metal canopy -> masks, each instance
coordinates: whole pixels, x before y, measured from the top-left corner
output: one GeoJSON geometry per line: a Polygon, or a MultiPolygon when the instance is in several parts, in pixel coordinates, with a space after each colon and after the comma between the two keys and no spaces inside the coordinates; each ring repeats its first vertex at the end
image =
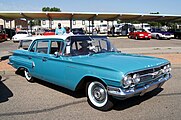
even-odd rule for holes
{"type": "Polygon", "coordinates": [[[0,18],[8,20],[12,20],[16,19],[25,18],[30,20],[33,19],[40,19],[44,20],[48,19],[57,20],[102,20],[111,21],[119,19],[123,21],[132,21],[134,20],[143,22],[150,21],[156,21],[161,22],[159,21],[172,22],[181,22],[181,15],[177,15],[161,14],[144,14],[126,13],[102,13],[84,12],[45,12],[21,11],[0,11],[0,18]]]}

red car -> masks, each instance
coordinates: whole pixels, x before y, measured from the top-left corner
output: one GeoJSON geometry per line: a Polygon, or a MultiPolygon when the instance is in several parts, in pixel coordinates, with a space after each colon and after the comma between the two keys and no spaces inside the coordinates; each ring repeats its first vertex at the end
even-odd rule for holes
{"type": "Polygon", "coordinates": [[[1,30],[0,31],[0,41],[4,41],[7,40],[7,36],[9,35],[5,34],[5,31],[1,30]]]}
{"type": "Polygon", "coordinates": [[[42,34],[46,36],[49,35],[55,35],[55,29],[50,29],[52,30],[44,30],[46,31],[42,34]]]}
{"type": "Polygon", "coordinates": [[[132,39],[131,38],[139,40],[137,39],[146,39],[150,40],[151,38],[151,33],[147,32],[143,29],[137,29],[132,32],[130,32],[128,38],[132,39]]]}

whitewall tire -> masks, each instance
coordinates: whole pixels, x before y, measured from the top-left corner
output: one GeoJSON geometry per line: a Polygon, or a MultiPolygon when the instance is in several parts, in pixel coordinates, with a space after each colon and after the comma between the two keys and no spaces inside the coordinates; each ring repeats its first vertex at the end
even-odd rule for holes
{"type": "Polygon", "coordinates": [[[27,69],[24,69],[24,74],[27,81],[32,82],[34,81],[34,79],[31,75],[27,69]]]}
{"type": "Polygon", "coordinates": [[[105,86],[100,82],[96,81],[91,81],[93,82],[90,82],[87,84],[86,91],[88,102],[91,106],[97,109],[104,111],[106,111],[112,108],[113,106],[113,104],[110,99],[105,86]]]}

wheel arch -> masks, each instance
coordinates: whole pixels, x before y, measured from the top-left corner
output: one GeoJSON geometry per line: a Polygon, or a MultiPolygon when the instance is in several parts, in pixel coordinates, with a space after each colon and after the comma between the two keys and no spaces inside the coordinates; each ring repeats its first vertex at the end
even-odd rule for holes
{"type": "Polygon", "coordinates": [[[76,85],[75,91],[79,91],[87,89],[86,88],[86,84],[91,81],[97,81],[101,82],[104,86],[107,86],[106,82],[102,79],[98,77],[92,76],[84,76],[80,81],[77,86],[76,85]]]}
{"type": "Polygon", "coordinates": [[[19,71],[21,71],[27,69],[29,71],[30,71],[27,67],[23,66],[20,66],[16,69],[19,71]]]}

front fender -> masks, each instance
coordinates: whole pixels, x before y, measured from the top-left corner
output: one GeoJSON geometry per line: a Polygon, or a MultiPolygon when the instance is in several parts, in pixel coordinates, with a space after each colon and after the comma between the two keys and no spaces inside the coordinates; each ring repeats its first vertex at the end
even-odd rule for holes
{"type": "Polygon", "coordinates": [[[95,66],[75,64],[71,65],[69,64],[66,68],[65,78],[67,83],[67,87],[73,90],[75,90],[80,83],[86,79],[83,78],[90,77],[95,78],[100,80],[106,85],[115,86],[120,87],[120,80],[121,80],[123,75],[122,74],[121,72],[113,70],[100,67],[95,67],[95,66]]]}

